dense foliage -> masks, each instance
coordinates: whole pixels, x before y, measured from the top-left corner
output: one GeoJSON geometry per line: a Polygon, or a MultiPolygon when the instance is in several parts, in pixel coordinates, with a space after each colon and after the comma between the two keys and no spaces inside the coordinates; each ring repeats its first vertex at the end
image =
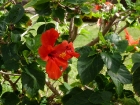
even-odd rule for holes
{"type": "Polygon", "coordinates": [[[129,27],[140,29],[139,21],[140,11],[140,1],[138,0],[134,3],[129,0],[125,0],[128,7],[124,7],[119,0],[116,1],[119,3],[113,4],[105,0],[31,0],[25,5],[22,4],[22,0],[1,0],[0,3],[0,72],[0,104],[5,105],[82,105],[139,105],[140,103],[136,98],[136,97],[140,96],[140,52],[139,39],[135,41],[126,28],[129,27]],[[93,39],[92,41],[83,46],[74,49],[73,43],[77,36],[83,34],[88,36],[88,30],[84,29],[84,19],[96,19],[93,21],[97,21],[98,30],[96,34],[98,37],[93,39]],[[78,74],[73,74],[77,80],[70,83],[70,72],[72,72],[71,66],[73,63],[71,60],[72,57],[77,57],[77,68],[78,74]],[[127,84],[132,84],[132,90],[127,90],[123,87],[127,84]],[[120,37],[120,33],[124,30],[125,34],[125,38],[120,37]],[[33,9],[33,13],[28,13],[26,12],[30,6],[29,12],[33,9]],[[128,67],[125,61],[129,58],[129,65],[128,67]],[[120,27],[120,23],[125,26],[120,27]]]}

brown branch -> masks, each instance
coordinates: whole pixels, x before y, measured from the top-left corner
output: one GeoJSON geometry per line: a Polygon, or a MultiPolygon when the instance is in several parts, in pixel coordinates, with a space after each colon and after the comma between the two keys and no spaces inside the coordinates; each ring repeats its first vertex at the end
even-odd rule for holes
{"type": "Polygon", "coordinates": [[[0,74],[8,75],[15,76],[20,76],[22,74],[14,74],[1,71],[0,70],[0,74]]]}
{"type": "Polygon", "coordinates": [[[16,84],[11,81],[9,75],[2,75],[4,79],[5,80],[9,82],[13,90],[13,91],[17,91],[17,89],[16,84]]]}
{"type": "MultiPolygon", "coordinates": [[[[110,17],[110,21],[107,25],[102,32],[103,37],[109,30],[112,26],[114,21],[115,21],[117,17],[116,14],[111,18],[110,17]]],[[[97,37],[97,38],[87,44],[87,46],[91,46],[95,44],[99,41],[99,37],[97,37]]]]}
{"type": "Polygon", "coordinates": [[[46,84],[50,90],[55,94],[53,95],[60,96],[59,92],[57,91],[55,87],[53,87],[53,85],[49,82],[51,81],[46,80],[46,84]]]}
{"type": "Polygon", "coordinates": [[[120,33],[126,28],[130,25],[126,24],[125,26],[120,29],[117,33],[119,34],[120,33]]]}

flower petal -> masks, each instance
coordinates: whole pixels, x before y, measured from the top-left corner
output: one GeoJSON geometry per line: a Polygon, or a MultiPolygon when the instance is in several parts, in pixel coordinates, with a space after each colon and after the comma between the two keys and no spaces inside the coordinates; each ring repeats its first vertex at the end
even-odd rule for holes
{"type": "Polygon", "coordinates": [[[41,46],[40,48],[39,46],[38,52],[42,60],[43,59],[45,61],[49,60],[48,59],[48,54],[53,51],[53,47],[51,46],[41,46]]]}
{"type": "Polygon", "coordinates": [[[54,60],[50,59],[49,59],[46,66],[46,71],[49,77],[49,78],[57,80],[62,74],[61,70],[60,69],[54,60]]]}
{"type": "Polygon", "coordinates": [[[67,68],[68,64],[67,60],[66,60],[59,58],[54,58],[54,60],[59,67],[62,68],[62,72],[63,71],[67,68]]]}
{"type": "Polygon", "coordinates": [[[53,28],[50,29],[46,31],[42,34],[41,39],[42,45],[47,46],[45,45],[49,45],[54,46],[54,45],[56,41],[59,36],[59,33],[53,28]]]}

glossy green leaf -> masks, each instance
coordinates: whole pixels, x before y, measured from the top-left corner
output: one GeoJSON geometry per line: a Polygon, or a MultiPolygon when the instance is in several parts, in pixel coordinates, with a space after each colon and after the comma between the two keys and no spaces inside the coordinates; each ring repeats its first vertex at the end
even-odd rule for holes
{"type": "Polygon", "coordinates": [[[102,70],[104,64],[100,56],[101,55],[89,56],[88,56],[91,50],[91,48],[85,47],[83,48],[82,49],[81,47],[80,52],[82,52],[80,58],[78,59],[77,70],[78,68],[78,73],[83,84],[87,84],[95,79],[96,75],[102,70]]]}
{"type": "Polygon", "coordinates": [[[140,53],[138,52],[137,52],[133,54],[132,57],[132,62],[135,63],[140,63],[140,53]]]}
{"type": "Polygon", "coordinates": [[[133,74],[133,87],[135,92],[139,97],[140,95],[140,66],[138,69],[137,68],[133,74]]]}
{"type": "Polygon", "coordinates": [[[80,18],[74,18],[74,22],[75,26],[79,27],[80,26],[83,24],[83,20],[80,18]]]}
{"type": "Polygon", "coordinates": [[[36,96],[39,89],[43,90],[44,89],[45,81],[45,73],[38,68],[36,63],[31,63],[33,64],[28,65],[28,67],[25,67],[21,69],[25,72],[22,72],[21,79],[23,87],[23,88],[29,96],[34,97],[36,96]]]}
{"type": "Polygon", "coordinates": [[[121,65],[117,72],[113,72],[113,70],[109,70],[108,73],[108,75],[113,79],[111,80],[116,80],[116,79],[122,83],[124,84],[128,84],[132,83],[132,76],[128,70],[124,65],[121,65]]]}
{"type": "Polygon", "coordinates": [[[140,66],[140,62],[138,63],[134,63],[133,67],[131,69],[132,72],[136,72],[134,71],[137,70],[140,66]]]}
{"type": "Polygon", "coordinates": [[[94,105],[88,100],[93,91],[89,90],[86,90],[84,91],[72,96],[64,105],[94,105]]]}
{"type": "Polygon", "coordinates": [[[55,28],[55,24],[53,23],[46,23],[48,24],[44,24],[40,26],[37,30],[37,34],[41,34],[47,30],[52,29],[50,28],[55,28]]]}
{"type": "Polygon", "coordinates": [[[54,19],[60,18],[58,19],[63,22],[64,20],[65,14],[65,10],[63,8],[59,7],[58,7],[54,10],[53,11],[52,15],[54,19]]]}
{"type": "Polygon", "coordinates": [[[20,100],[16,94],[12,92],[4,92],[6,93],[2,94],[1,99],[3,105],[17,105],[18,104],[20,100]]]}
{"type": "Polygon", "coordinates": [[[52,10],[50,6],[50,2],[46,2],[46,3],[37,4],[33,6],[36,12],[40,15],[46,16],[50,16],[52,12],[52,10]]]}
{"type": "Polygon", "coordinates": [[[112,93],[108,91],[99,91],[101,92],[96,92],[92,93],[92,94],[89,99],[91,103],[92,102],[94,104],[100,104],[109,105],[110,103],[110,101],[112,97],[112,93]]]}
{"type": "Polygon", "coordinates": [[[101,56],[104,62],[108,69],[112,70],[113,72],[117,72],[120,67],[121,63],[121,55],[118,53],[113,53],[115,54],[104,52],[103,53],[102,51],[101,56]]]}
{"type": "Polygon", "coordinates": [[[23,5],[17,4],[13,6],[5,20],[6,20],[7,23],[16,23],[23,17],[24,13],[24,8],[21,6],[23,5]]]}

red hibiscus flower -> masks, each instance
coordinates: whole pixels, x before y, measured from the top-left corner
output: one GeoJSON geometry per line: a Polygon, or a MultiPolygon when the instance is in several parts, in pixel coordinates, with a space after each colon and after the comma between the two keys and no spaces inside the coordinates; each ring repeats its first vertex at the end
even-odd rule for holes
{"type": "Polygon", "coordinates": [[[79,54],[74,51],[73,43],[72,42],[68,43],[67,41],[63,41],[61,44],[55,45],[55,43],[58,37],[59,37],[59,33],[54,29],[53,28],[49,30],[48,30],[42,34],[41,39],[42,47],[41,45],[39,49],[38,50],[39,54],[42,60],[47,61],[46,67],[46,71],[49,77],[49,78],[53,79],[57,79],[62,75],[63,71],[67,68],[68,64],[68,60],[73,57],[73,56],[78,58],[79,56],[79,54]]]}
{"type": "Polygon", "coordinates": [[[128,40],[128,44],[131,45],[138,45],[139,44],[139,40],[134,40],[132,36],[128,33],[127,29],[124,29],[125,33],[125,39],[128,40]]]}
{"type": "Polygon", "coordinates": [[[98,5],[95,5],[95,10],[99,10],[103,7],[102,6],[98,5]]]}

